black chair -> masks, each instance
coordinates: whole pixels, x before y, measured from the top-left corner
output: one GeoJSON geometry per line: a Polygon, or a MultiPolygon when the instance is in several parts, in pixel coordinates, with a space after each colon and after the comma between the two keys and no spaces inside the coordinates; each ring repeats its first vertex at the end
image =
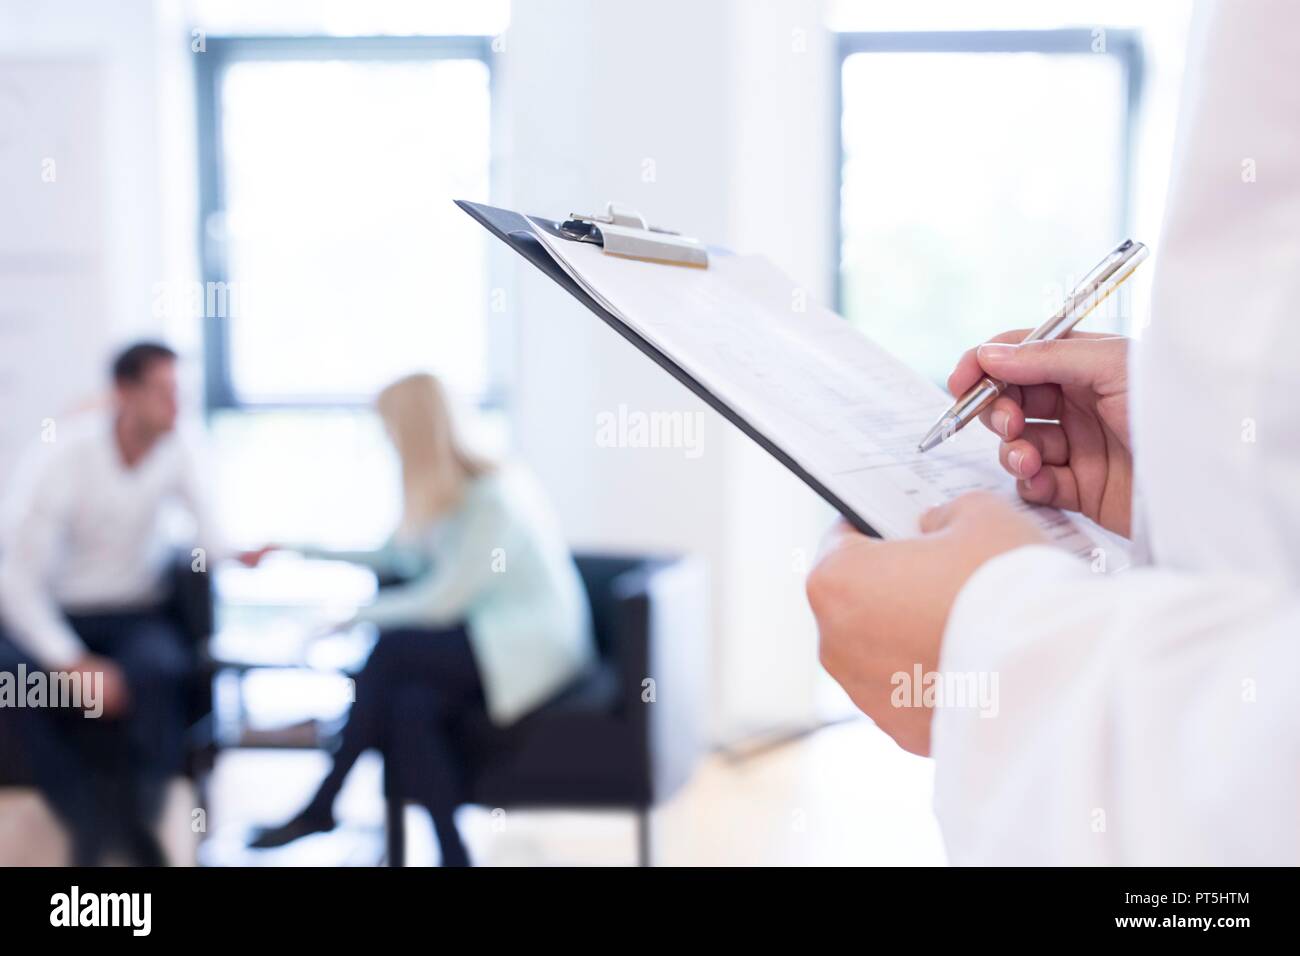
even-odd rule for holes
{"type": "MultiPolygon", "coordinates": [[[[638,864],[650,865],[650,811],[673,794],[688,778],[702,746],[709,660],[707,581],[699,564],[690,560],[582,555],[576,559],[591,605],[598,655],[594,669],[554,699],[509,727],[497,727],[480,714],[467,719],[458,734],[469,765],[469,803],[494,808],[622,809],[638,815],[638,864]]],[[[404,864],[403,797],[386,768],[388,864],[394,867],[404,864]]]]}
{"type": "Polygon", "coordinates": [[[186,774],[196,785],[199,806],[207,807],[207,784],[218,754],[213,706],[213,685],[216,669],[208,646],[215,629],[215,601],[211,575],[208,570],[194,571],[188,554],[182,554],[170,566],[169,597],[166,606],[167,613],[175,622],[183,638],[195,655],[195,665],[186,686],[186,718],[188,726],[188,750],[186,774]]]}

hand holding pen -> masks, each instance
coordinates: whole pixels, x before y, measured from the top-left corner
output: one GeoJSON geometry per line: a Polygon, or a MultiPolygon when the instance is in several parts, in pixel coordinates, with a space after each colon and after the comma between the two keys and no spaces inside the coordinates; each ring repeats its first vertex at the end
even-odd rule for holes
{"type": "Polygon", "coordinates": [[[1030,330],[1007,331],[962,355],[947,382],[950,393],[961,396],[986,378],[1002,383],[1002,392],[977,415],[1002,441],[998,457],[1003,468],[1017,479],[1017,493],[1027,502],[1079,512],[1113,532],[1129,537],[1134,471],[1130,449],[1127,374],[1128,339],[1117,335],[1073,332],[1067,337],[1026,342],[1030,330]]]}
{"type": "MultiPolygon", "coordinates": [[[[1060,310],[1026,336],[1023,343],[1060,339],[1120,286],[1149,255],[1145,245],[1127,239],[1107,256],[1075,287],[1060,310]]],[[[955,434],[976,418],[1004,392],[1007,383],[988,375],[984,375],[963,392],[920,441],[917,451],[926,452],[955,434]]]]}

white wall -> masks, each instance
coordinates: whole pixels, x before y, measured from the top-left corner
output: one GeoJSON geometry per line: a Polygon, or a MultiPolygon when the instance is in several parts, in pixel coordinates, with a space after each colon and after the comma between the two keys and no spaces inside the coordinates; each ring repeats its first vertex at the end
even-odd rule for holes
{"type": "MultiPolygon", "coordinates": [[[[732,74],[729,215],[731,242],[739,250],[764,254],[801,284],[813,299],[831,303],[839,245],[833,233],[838,184],[835,144],[837,63],[834,37],[824,28],[823,0],[760,4],[732,0],[735,64],[732,74]]],[[[821,536],[835,512],[778,463],[742,435],[729,431],[728,560],[725,566],[727,615],[722,636],[728,671],[724,701],[727,724],[741,731],[771,723],[798,726],[816,718],[818,677],[815,628],[802,585],[821,536]]]]}
{"type": "Polygon", "coordinates": [[[0,56],[0,265],[0,392],[6,413],[0,421],[0,489],[25,449],[56,437],[60,419],[81,393],[103,345],[103,326],[94,318],[104,296],[105,283],[102,196],[103,135],[99,92],[103,70],[93,59],[17,60],[0,56]]]}
{"type": "MultiPolygon", "coordinates": [[[[5,430],[0,436],[0,483],[8,477],[16,456],[39,439],[43,419],[59,420],[98,395],[112,349],[125,338],[161,331],[152,309],[154,285],[183,262],[186,239],[166,224],[170,201],[187,190],[162,188],[176,181],[177,169],[163,166],[163,146],[185,136],[160,105],[160,92],[185,95],[188,77],[182,70],[161,71],[161,17],[153,0],[15,2],[0,3],[0,111],[9,111],[0,121],[0,234],[0,356],[0,393],[7,409],[5,430]],[[42,161],[54,159],[54,182],[42,180],[42,161]]],[[[178,48],[187,51],[187,37],[177,36],[178,48]]]]}
{"type": "MultiPolygon", "coordinates": [[[[725,67],[714,61],[727,54],[713,40],[725,26],[724,9],[677,1],[643,7],[581,0],[548,0],[516,5],[501,62],[508,150],[500,159],[505,172],[501,202],[527,211],[558,216],[613,199],[635,205],[655,221],[702,236],[721,237],[727,224],[725,103],[725,67]],[[683,69],[666,69],[655,50],[666,49],[683,69]],[[646,160],[653,162],[653,181],[642,178],[646,160]],[[675,26],[689,15],[691,31],[675,26]]],[[[516,362],[512,401],[516,448],[551,492],[575,546],[620,551],[694,552],[704,555],[713,570],[715,587],[724,583],[715,572],[726,563],[725,462],[720,425],[705,406],[542,276],[526,266],[518,271],[513,300],[516,362]],[[601,448],[595,442],[597,415],[624,404],[632,411],[705,413],[700,456],[688,459],[683,450],[601,448]]],[[[725,621],[717,603],[714,621],[725,621]]],[[[715,656],[712,673],[723,672],[715,656]]]]}

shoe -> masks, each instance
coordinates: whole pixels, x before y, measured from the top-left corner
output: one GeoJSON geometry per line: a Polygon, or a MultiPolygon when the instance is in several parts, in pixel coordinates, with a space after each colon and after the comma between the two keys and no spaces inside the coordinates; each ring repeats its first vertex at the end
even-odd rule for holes
{"type": "Polygon", "coordinates": [[[270,849],[282,847],[303,837],[333,830],[336,824],[331,814],[312,812],[305,810],[281,826],[258,829],[249,845],[253,849],[270,849]]]}

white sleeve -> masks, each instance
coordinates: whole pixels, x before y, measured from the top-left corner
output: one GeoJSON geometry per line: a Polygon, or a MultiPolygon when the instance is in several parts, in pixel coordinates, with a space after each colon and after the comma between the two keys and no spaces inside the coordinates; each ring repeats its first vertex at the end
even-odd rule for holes
{"type": "Polygon", "coordinates": [[[178,456],[178,493],[192,517],[195,529],[195,544],[205,550],[209,567],[219,560],[235,556],[236,552],[224,538],[211,499],[207,474],[211,469],[206,457],[188,443],[178,438],[176,452],[178,456]]]}
{"type": "Polygon", "coordinates": [[[935,806],[953,864],[1292,864],[1300,862],[1300,601],[1285,584],[1231,575],[1196,574],[1152,567],[1107,576],[1053,547],[1026,547],[991,560],[979,569],[959,594],[947,627],[940,663],[942,673],[997,675],[996,713],[950,707],[936,711],[931,744],[936,763],[935,806]]]}
{"type": "Polygon", "coordinates": [[[45,468],[40,475],[33,472],[15,482],[15,490],[8,504],[3,539],[0,543],[0,612],[9,638],[40,665],[51,668],[66,668],[88,651],[65,619],[49,590],[48,580],[67,525],[70,494],[67,482],[61,479],[57,468],[45,468]]]}

